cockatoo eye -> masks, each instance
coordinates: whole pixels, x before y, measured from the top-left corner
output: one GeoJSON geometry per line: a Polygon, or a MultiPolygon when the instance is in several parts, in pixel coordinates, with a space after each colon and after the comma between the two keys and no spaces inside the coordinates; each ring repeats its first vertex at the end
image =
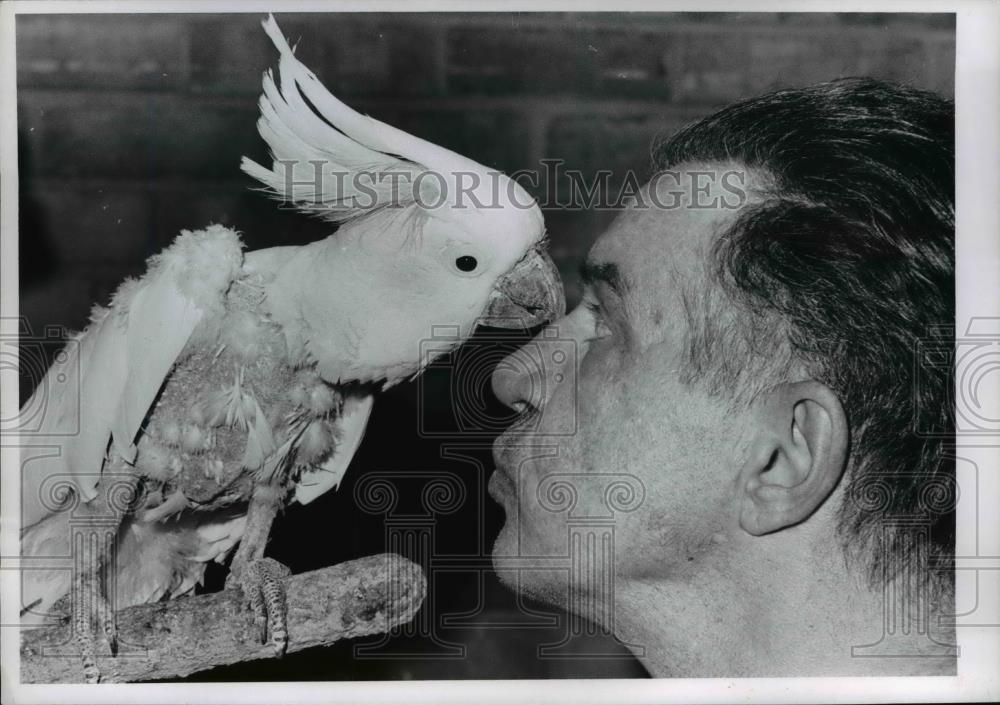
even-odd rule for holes
{"type": "Polygon", "coordinates": [[[472,243],[465,241],[448,240],[441,249],[439,262],[452,274],[464,278],[474,279],[479,277],[490,268],[492,259],[490,253],[476,243],[472,243]]]}

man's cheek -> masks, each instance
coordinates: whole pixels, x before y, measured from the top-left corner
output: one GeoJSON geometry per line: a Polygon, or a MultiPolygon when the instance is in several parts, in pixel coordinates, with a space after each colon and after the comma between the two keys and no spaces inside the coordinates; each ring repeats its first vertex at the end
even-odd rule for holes
{"type": "Polygon", "coordinates": [[[604,444],[606,438],[614,439],[615,435],[622,432],[627,427],[627,419],[623,416],[622,409],[627,400],[623,397],[629,381],[615,369],[606,365],[597,365],[586,371],[581,371],[577,392],[577,412],[578,446],[588,446],[587,454],[592,453],[594,440],[604,444]]]}

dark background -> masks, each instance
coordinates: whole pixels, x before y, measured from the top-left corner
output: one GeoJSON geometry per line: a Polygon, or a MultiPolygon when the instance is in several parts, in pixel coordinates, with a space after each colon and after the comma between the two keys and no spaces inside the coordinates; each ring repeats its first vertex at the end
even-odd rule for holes
{"type": "MultiPolygon", "coordinates": [[[[953,95],[954,15],[702,13],[550,13],[376,14],[277,15],[302,61],[351,107],[504,171],[539,170],[542,158],[557,158],[586,174],[613,168],[612,192],[629,168],[645,174],[651,141],[729,102],[769,90],[857,74],[892,79],[953,95]]],[[[59,340],[44,337],[45,326],[82,328],[92,303],[106,301],[123,277],[142,273],[145,258],[169,244],[180,229],[199,229],[214,221],[240,230],[249,249],[311,241],[329,234],[329,225],[277,208],[237,169],[242,154],[267,163],[255,126],[261,74],[278,56],[259,26],[260,15],[19,15],[16,22],[20,196],[20,309],[36,339],[23,340],[46,357],[56,352],[59,340]]],[[[465,486],[465,499],[452,514],[431,516],[434,557],[427,620],[437,637],[401,635],[379,648],[382,658],[355,658],[353,641],[272,661],[209,671],[200,680],[301,679],[586,677],[645,675],[640,665],[601,636],[569,639],[570,660],[538,658],[537,645],[560,641],[568,628],[564,616],[537,605],[521,604],[495,581],[485,560],[503,516],[485,494],[490,439],[506,418],[485,389],[486,365],[518,340],[485,334],[471,341],[454,366],[439,365],[418,382],[397,387],[378,400],[366,439],[340,492],[290,510],[276,524],[269,553],[298,572],[385,550],[387,517],[359,511],[353,493],[359,479],[380,471],[451,472],[465,486]],[[466,445],[467,460],[446,459],[457,443],[466,445]],[[446,614],[468,612],[463,624],[442,621],[446,614]],[[587,658],[586,651],[617,654],[617,658],[587,658]]],[[[579,298],[576,267],[615,212],[555,208],[545,210],[553,256],[563,274],[571,306],[579,298]]],[[[30,393],[45,365],[23,364],[22,395],[30,393]]]]}

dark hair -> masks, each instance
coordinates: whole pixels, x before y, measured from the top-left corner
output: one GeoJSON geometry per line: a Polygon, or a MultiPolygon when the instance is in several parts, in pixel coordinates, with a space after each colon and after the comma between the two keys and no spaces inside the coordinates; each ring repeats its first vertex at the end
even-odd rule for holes
{"type": "Polygon", "coordinates": [[[954,429],[952,365],[926,358],[943,348],[930,344],[936,329],[954,330],[954,104],[932,93],[869,79],[844,79],[799,89],[784,90],[735,104],[683,130],[654,149],[655,168],[664,169],[684,163],[740,164],[759,176],[765,186],[759,203],[749,205],[713,247],[710,272],[730,314],[718,316],[718,301],[698,316],[689,302],[688,378],[745,402],[799,366],[838,394],[850,422],[851,442],[845,499],[839,510],[840,531],[848,556],[862,559],[873,586],[905,569],[934,575],[937,588],[954,584],[949,562],[954,550],[954,458],[949,449],[954,429]],[[937,569],[902,556],[916,555],[924,538],[937,569]],[[907,516],[923,530],[901,526],[907,516]]]}

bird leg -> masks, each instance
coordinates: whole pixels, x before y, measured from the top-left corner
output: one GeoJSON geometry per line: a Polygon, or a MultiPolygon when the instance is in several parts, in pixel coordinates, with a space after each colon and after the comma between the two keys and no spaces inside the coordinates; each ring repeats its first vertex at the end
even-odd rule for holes
{"type": "Polygon", "coordinates": [[[117,632],[114,611],[107,599],[99,577],[99,571],[84,570],[77,574],[73,587],[73,608],[75,638],[83,664],[85,682],[89,684],[100,683],[101,673],[97,663],[97,654],[95,634],[99,626],[102,629],[112,657],[117,655],[117,632]]]}
{"type": "Polygon", "coordinates": [[[101,675],[97,662],[97,634],[102,634],[112,656],[117,656],[118,646],[115,610],[108,600],[108,586],[113,585],[116,572],[115,543],[124,514],[132,509],[140,478],[114,451],[97,486],[97,496],[89,502],[80,502],[70,521],[72,542],[71,547],[75,563],[71,600],[75,638],[83,664],[85,683],[99,683],[101,675]]]}
{"type": "Polygon", "coordinates": [[[234,557],[226,583],[227,587],[239,586],[242,590],[262,644],[267,643],[268,634],[276,657],[282,657],[287,646],[287,603],[284,583],[291,573],[285,565],[263,555],[274,518],[280,505],[284,490],[274,484],[261,484],[255,488],[249,504],[245,534],[234,557]]]}

